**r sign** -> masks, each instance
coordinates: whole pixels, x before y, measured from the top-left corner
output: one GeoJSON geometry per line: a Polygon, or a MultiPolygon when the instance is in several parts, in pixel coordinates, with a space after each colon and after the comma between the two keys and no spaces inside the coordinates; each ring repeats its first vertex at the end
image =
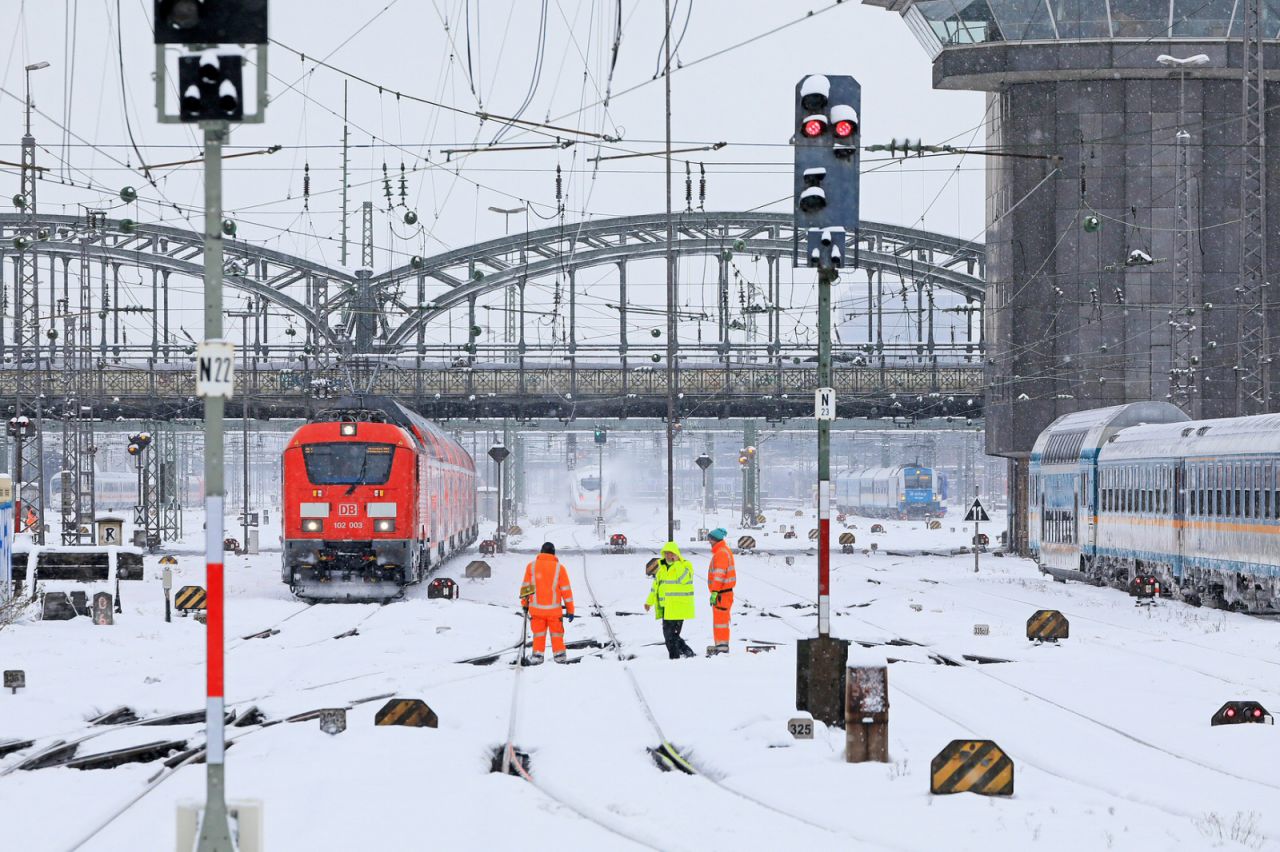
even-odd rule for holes
{"type": "Polygon", "coordinates": [[[196,385],[197,396],[202,398],[211,397],[231,398],[234,386],[234,346],[231,342],[219,340],[208,340],[200,343],[197,350],[196,385]]]}

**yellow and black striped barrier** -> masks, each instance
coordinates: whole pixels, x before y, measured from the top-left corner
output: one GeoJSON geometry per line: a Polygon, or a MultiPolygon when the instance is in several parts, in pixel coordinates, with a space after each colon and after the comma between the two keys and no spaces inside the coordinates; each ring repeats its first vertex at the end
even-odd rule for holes
{"type": "Polygon", "coordinates": [[[927,525],[928,530],[941,530],[941,522],[937,520],[930,520],[927,525]]]}
{"type": "Polygon", "coordinates": [[[660,562],[658,557],[652,557],[646,564],[645,572],[647,576],[653,576],[656,572],[660,562]]]}
{"type": "Polygon", "coordinates": [[[1012,796],[1014,791],[1014,766],[1012,761],[992,740],[952,740],[931,762],[931,793],[940,795],[963,792],[969,792],[990,796],[1012,796]]]}
{"type": "Polygon", "coordinates": [[[1034,613],[1027,621],[1026,635],[1029,640],[1045,642],[1055,642],[1059,639],[1066,639],[1069,635],[1069,623],[1067,618],[1060,612],[1056,610],[1041,610],[1034,613]]]}
{"type": "Polygon", "coordinates": [[[809,531],[808,536],[809,540],[814,541],[818,540],[819,535],[819,531],[817,528],[813,528],[809,531]]]}
{"type": "Polygon", "coordinates": [[[177,559],[171,555],[165,555],[160,558],[159,563],[160,565],[169,566],[177,565],[177,559]]]}
{"type": "Polygon", "coordinates": [[[375,726],[401,726],[438,728],[438,715],[421,699],[392,698],[375,715],[375,726]]]}
{"type": "Polygon", "coordinates": [[[850,532],[844,532],[839,535],[838,540],[839,544],[844,545],[852,545],[856,543],[856,539],[854,534],[850,532]]]}
{"type": "Polygon", "coordinates": [[[756,548],[756,541],[753,536],[747,535],[743,535],[738,539],[737,543],[739,551],[749,552],[756,548]]]}
{"type": "Polygon", "coordinates": [[[184,586],[179,589],[175,595],[174,604],[177,609],[184,612],[195,610],[205,610],[207,594],[204,588],[197,586],[184,586]]]}

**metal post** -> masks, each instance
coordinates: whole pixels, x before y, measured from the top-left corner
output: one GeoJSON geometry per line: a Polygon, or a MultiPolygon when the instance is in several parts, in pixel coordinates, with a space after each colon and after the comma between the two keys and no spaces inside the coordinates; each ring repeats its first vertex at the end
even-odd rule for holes
{"type": "Polygon", "coordinates": [[[604,490],[603,471],[603,444],[597,444],[598,456],[598,486],[597,497],[598,509],[596,523],[598,536],[603,537],[605,533],[605,525],[603,515],[603,494],[604,490]]]}
{"type": "MultiPolygon", "coordinates": [[[[979,536],[980,532],[980,522],[975,518],[973,549],[974,555],[974,573],[979,573],[979,564],[980,540],[979,536]]],[[[973,487],[974,497],[975,504],[978,499],[979,493],[979,486],[975,483],[973,487]]]]}
{"type": "MultiPolygon", "coordinates": [[[[224,398],[210,395],[205,400],[205,477],[207,622],[206,630],[207,678],[206,730],[207,734],[207,781],[206,804],[200,830],[198,852],[232,852],[233,848],[225,800],[224,729],[224,670],[223,606],[224,602],[223,529],[224,517],[223,434],[224,398]]],[[[219,340],[222,336],[223,240],[221,230],[222,208],[222,147],[228,135],[228,123],[221,121],[203,122],[205,183],[204,294],[204,340],[219,340]]]]}
{"type": "Polygon", "coordinates": [[[498,487],[496,512],[497,518],[497,551],[505,554],[505,545],[506,531],[504,521],[504,474],[502,461],[497,461],[497,483],[498,487]]]}
{"type": "Polygon", "coordinates": [[[674,232],[672,215],[671,114],[671,88],[670,81],[671,59],[671,17],[670,0],[664,0],[665,34],[664,39],[665,131],[666,258],[667,360],[667,411],[666,434],[667,466],[667,539],[674,541],[674,426],[676,413],[675,398],[676,319],[675,315],[677,302],[674,269],[674,232]]]}
{"type": "Polygon", "coordinates": [[[242,437],[242,484],[241,488],[242,504],[242,534],[240,545],[242,553],[249,553],[250,470],[249,465],[249,397],[250,388],[248,362],[248,319],[253,311],[247,309],[242,316],[242,368],[243,373],[241,407],[242,437]]]}
{"type": "MultiPolygon", "coordinates": [[[[817,422],[818,442],[818,495],[817,500],[818,538],[818,628],[820,637],[827,638],[830,634],[830,525],[829,512],[830,472],[830,421],[820,418],[817,422]]],[[[831,368],[831,288],[836,278],[836,271],[825,263],[818,271],[818,387],[832,387],[831,368]]]]}

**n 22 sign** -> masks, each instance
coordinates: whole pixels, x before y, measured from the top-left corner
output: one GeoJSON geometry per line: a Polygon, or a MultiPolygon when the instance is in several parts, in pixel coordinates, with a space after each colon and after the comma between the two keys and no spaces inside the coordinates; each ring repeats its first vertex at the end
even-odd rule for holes
{"type": "Polygon", "coordinates": [[[196,395],[202,398],[211,397],[232,398],[235,377],[234,362],[234,345],[227,341],[210,340],[199,343],[197,351],[196,380],[196,395]]]}

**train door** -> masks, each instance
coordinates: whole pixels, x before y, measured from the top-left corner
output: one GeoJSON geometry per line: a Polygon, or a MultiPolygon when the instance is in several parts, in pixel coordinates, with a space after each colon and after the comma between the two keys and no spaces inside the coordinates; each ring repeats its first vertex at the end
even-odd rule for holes
{"type": "Polygon", "coordinates": [[[1075,504],[1075,527],[1073,540],[1082,551],[1086,543],[1086,536],[1091,536],[1092,530],[1092,514],[1089,509],[1089,471],[1082,471],[1078,477],[1075,504]]]}
{"type": "Polygon", "coordinates": [[[1185,543],[1185,534],[1186,500],[1185,496],[1186,480],[1186,474],[1183,464],[1179,462],[1173,466],[1172,522],[1174,531],[1173,538],[1172,571],[1175,578],[1182,577],[1182,561],[1185,543]]]}

